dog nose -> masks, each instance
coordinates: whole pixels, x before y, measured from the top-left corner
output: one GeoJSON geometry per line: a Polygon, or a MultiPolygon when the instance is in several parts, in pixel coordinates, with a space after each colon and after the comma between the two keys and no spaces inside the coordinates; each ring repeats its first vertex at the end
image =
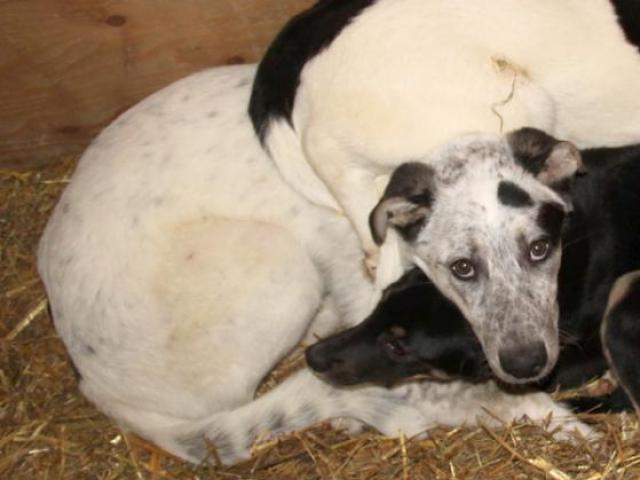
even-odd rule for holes
{"type": "Polygon", "coordinates": [[[306,361],[311,369],[319,373],[325,373],[331,369],[335,365],[340,361],[331,355],[328,355],[325,348],[319,344],[309,346],[305,352],[306,361]]]}
{"type": "Polygon", "coordinates": [[[536,342],[531,344],[514,348],[503,349],[499,353],[499,361],[504,371],[514,377],[519,379],[532,378],[539,374],[545,367],[548,358],[546,348],[543,342],[536,342]]]}

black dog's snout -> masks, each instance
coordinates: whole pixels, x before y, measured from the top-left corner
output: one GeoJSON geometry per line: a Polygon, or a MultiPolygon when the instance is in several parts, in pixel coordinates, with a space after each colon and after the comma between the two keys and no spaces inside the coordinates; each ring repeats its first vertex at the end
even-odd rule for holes
{"type": "Polygon", "coordinates": [[[315,344],[306,349],[305,355],[306,361],[311,369],[319,373],[326,373],[342,361],[338,358],[329,354],[322,344],[315,344]]]}
{"type": "Polygon", "coordinates": [[[543,342],[536,342],[525,346],[519,346],[515,348],[504,349],[499,352],[499,361],[504,371],[516,378],[521,379],[532,378],[539,374],[545,367],[548,359],[546,348],[543,342]]]}

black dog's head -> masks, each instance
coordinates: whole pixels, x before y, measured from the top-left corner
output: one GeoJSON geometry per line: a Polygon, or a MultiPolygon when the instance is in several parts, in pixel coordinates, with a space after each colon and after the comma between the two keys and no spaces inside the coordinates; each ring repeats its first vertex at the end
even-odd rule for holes
{"type": "Polygon", "coordinates": [[[369,382],[391,384],[403,379],[418,375],[424,375],[437,379],[459,378],[478,381],[489,378],[491,373],[480,343],[465,318],[453,304],[448,301],[419,269],[414,268],[385,290],[381,300],[371,315],[359,325],[318,342],[307,349],[306,358],[309,366],[333,383],[347,385],[369,382]]]}

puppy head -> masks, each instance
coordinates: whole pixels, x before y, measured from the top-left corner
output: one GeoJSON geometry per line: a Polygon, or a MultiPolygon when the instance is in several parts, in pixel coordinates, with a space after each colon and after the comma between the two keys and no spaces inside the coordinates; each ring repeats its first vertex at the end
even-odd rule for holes
{"type": "Polygon", "coordinates": [[[370,215],[371,234],[378,243],[383,242],[388,228],[394,228],[404,240],[407,254],[429,277],[440,291],[455,304],[465,316],[478,337],[493,371],[502,380],[513,383],[531,382],[542,378],[553,368],[558,356],[558,333],[557,276],[560,265],[560,233],[565,214],[571,210],[570,186],[573,176],[582,170],[580,154],[572,144],[559,141],[536,129],[522,129],[506,135],[470,135],[454,140],[437,151],[424,163],[415,162],[402,165],[394,171],[383,197],[370,215]]]}
{"type": "Polygon", "coordinates": [[[307,362],[311,368],[336,384],[347,385],[368,382],[391,384],[403,379],[417,375],[424,375],[437,379],[463,378],[469,380],[483,380],[489,378],[490,370],[480,344],[465,318],[453,304],[445,298],[419,269],[413,269],[405,274],[401,279],[386,289],[381,300],[371,315],[362,323],[350,329],[320,341],[307,349],[306,354],[307,362]]]}

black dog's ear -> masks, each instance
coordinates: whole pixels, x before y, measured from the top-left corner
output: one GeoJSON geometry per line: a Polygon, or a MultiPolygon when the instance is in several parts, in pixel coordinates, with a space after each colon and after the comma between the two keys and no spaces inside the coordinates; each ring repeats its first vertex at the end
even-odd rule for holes
{"type": "Polygon", "coordinates": [[[534,128],[524,128],[511,132],[507,136],[507,141],[512,151],[515,161],[526,170],[534,175],[541,182],[553,188],[561,187],[578,174],[585,173],[585,168],[579,150],[570,142],[558,140],[542,131],[534,128]]]}
{"type": "Polygon", "coordinates": [[[414,162],[401,164],[393,173],[387,186],[383,196],[369,216],[369,224],[374,241],[379,245],[384,242],[390,224],[407,240],[413,240],[425,223],[429,215],[433,201],[434,187],[434,171],[425,164],[414,162]]]}

